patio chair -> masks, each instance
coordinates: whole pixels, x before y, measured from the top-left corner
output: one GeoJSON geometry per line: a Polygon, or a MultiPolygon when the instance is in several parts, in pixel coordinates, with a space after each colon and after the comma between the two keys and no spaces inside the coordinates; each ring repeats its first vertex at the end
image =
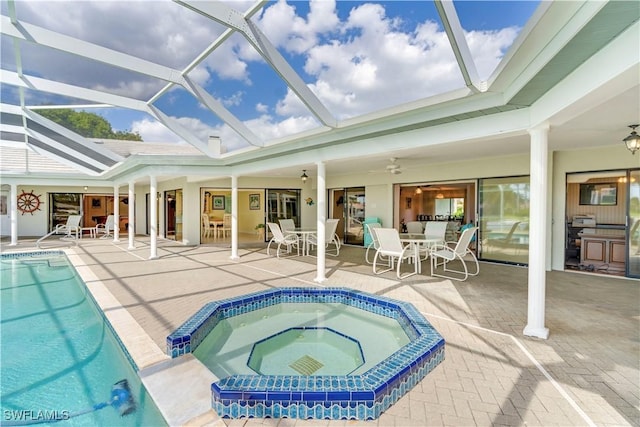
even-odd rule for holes
{"type": "MultiPolygon", "coordinates": [[[[438,239],[440,244],[444,244],[445,240],[448,223],[443,221],[428,221],[425,225],[424,234],[426,238],[433,239],[438,239]]],[[[423,260],[427,259],[433,245],[432,243],[421,245],[419,249],[421,254],[424,254],[423,260]]]]}
{"type": "Polygon", "coordinates": [[[287,253],[291,253],[291,247],[295,246],[297,250],[297,254],[300,255],[300,249],[298,237],[294,234],[284,235],[278,224],[274,223],[266,222],[267,225],[273,237],[271,239],[268,244],[267,249],[267,255],[270,255],[270,247],[272,243],[277,243],[277,248],[276,255],[278,259],[280,256],[280,250],[282,245],[285,245],[287,249],[287,253]]]}
{"type": "Polygon", "coordinates": [[[406,227],[407,233],[415,234],[419,234],[423,233],[423,227],[421,222],[417,221],[410,221],[406,223],[406,227]]]}
{"type": "Polygon", "coordinates": [[[431,250],[431,276],[441,277],[459,281],[464,281],[470,276],[476,276],[479,272],[479,264],[475,255],[469,248],[473,236],[478,228],[472,227],[464,230],[454,248],[446,244],[435,245],[431,250]],[[466,255],[470,255],[475,264],[475,273],[469,273],[465,259],[466,255]],[[458,259],[462,264],[463,270],[457,270],[449,268],[447,264],[458,259]],[[436,274],[435,271],[441,264],[444,272],[453,273],[449,275],[441,274],[436,274]],[[443,261],[440,265],[438,260],[443,261]]]}
{"type": "Polygon", "coordinates": [[[373,223],[367,223],[365,224],[371,237],[371,243],[367,246],[365,254],[365,260],[367,264],[372,264],[373,260],[369,261],[369,254],[371,249],[377,250],[379,247],[379,245],[375,231],[377,229],[382,227],[380,223],[375,222],[373,223]]]}
{"type": "MultiPolygon", "coordinates": [[[[337,226],[340,219],[327,219],[325,225],[325,236],[324,240],[325,248],[332,244],[335,245],[336,254],[327,252],[326,254],[333,256],[338,256],[339,254],[341,244],[340,243],[339,238],[336,233],[337,226]]],[[[316,234],[311,234],[308,238],[308,244],[312,246],[317,246],[319,241],[316,234]]]]}
{"type": "Polygon", "coordinates": [[[409,245],[403,247],[399,234],[397,230],[393,228],[380,228],[373,229],[378,240],[379,246],[373,261],[373,270],[374,274],[380,274],[394,269],[394,262],[397,262],[396,274],[399,279],[403,279],[412,275],[417,274],[418,268],[417,263],[413,272],[401,275],[400,270],[402,261],[412,259],[414,254],[409,245]],[[377,266],[378,260],[382,260],[382,257],[388,257],[388,268],[381,270],[377,270],[377,266]]]}
{"type": "Polygon", "coordinates": [[[104,223],[95,225],[95,234],[96,236],[102,233],[102,237],[101,235],[100,238],[106,238],[112,236],[115,228],[115,215],[108,215],[104,223]]]}
{"type": "Polygon", "coordinates": [[[64,238],[65,237],[74,237],[78,239],[81,229],[80,222],[81,224],[82,216],[80,215],[69,215],[65,224],[58,224],[55,228],[53,234],[65,234],[64,238]]]}
{"type": "Polygon", "coordinates": [[[520,221],[515,221],[506,235],[507,236],[495,238],[491,238],[487,239],[487,246],[491,246],[497,248],[508,248],[513,247],[513,237],[514,233],[519,227],[521,223],[520,221]]]}
{"type": "Polygon", "coordinates": [[[202,232],[202,236],[206,238],[211,237],[211,235],[212,231],[217,232],[216,230],[212,230],[210,221],[209,216],[208,214],[204,213],[201,214],[202,232]]]}
{"type": "Polygon", "coordinates": [[[225,238],[229,235],[231,234],[232,224],[231,226],[232,218],[231,214],[224,213],[223,218],[223,223],[222,227],[219,231],[222,233],[222,237],[225,238]]]}
{"type": "Polygon", "coordinates": [[[281,230],[282,231],[284,235],[292,234],[295,227],[295,223],[293,219],[280,219],[279,222],[281,230]]]}

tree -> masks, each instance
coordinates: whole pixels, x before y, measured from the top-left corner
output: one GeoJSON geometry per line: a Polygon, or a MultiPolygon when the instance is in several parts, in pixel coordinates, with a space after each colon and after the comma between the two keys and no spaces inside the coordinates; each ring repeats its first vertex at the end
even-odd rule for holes
{"type": "Polygon", "coordinates": [[[113,131],[111,124],[105,119],[98,114],[81,111],[77,111],[70,109],[51,109],[47,110],[39,110],[38,113],[64,127],[84,137],[89,138],[126,140],[143,141],[139,133],[127,131],[113,131]]]}

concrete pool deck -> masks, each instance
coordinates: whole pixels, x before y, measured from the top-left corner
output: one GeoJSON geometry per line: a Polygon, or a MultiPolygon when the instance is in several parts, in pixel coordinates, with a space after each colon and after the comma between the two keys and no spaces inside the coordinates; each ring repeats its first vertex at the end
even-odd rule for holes
{"type": "MultiPolygon", "coordinates": [[[[446,360],[375,421],[268,419],[220,419],[210,408],[211,372],[201,371],[196,359],[170,361],[165,355],[165,337],[206,302],[281,286],[315,286],[315,258],[306,257],[277,258],[266,255],[265,244],[257,243],[239,249],[240,260],[229,260],[229,247],[207,246],[187,247],[161,239],[156,260],[148,261],[148,238],[137,237],[135,250],[127,250],[128,242],[85,239],[68,253],[89,287],[103,293],[105,312],[110,320],[123,323],[129,332],[117,332],[134,338],[123,340],[140,369],[144,384],[171,425],[233,426],[429,426],[443,425],[458,426],[485,425],[640,426],[640,281],[571,272],[547,272],[546,326],[551,330],[548,341],[522,336],[527,314],[527,269],[518,267],[481,263],[480,274],[461,283],[422,274],[398,281],[392,271],[376,277],[365,263],[363,248],[342,247],[340,256],[327,258],[327,280],[321,286],[345,286],[413,303],[447,340],[446,360]]],[[[2,252],[36,250],[33,241],[22,240],[16,248],[3,244],[2,252]]]]}

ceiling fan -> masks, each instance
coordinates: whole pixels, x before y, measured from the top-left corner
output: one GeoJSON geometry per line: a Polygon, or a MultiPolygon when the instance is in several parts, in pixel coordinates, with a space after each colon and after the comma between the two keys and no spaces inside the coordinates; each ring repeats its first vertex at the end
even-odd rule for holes
{"type": "Polygon", "coordinates": [[[399,158],[393,157],[389,159],[389,163],[384,167],[380,169],[369,170],[368,172],[373,174],[388,173],[395,175],[402,174],[403,169],[397,162],[399,158]]]}
{"type": "Polygon", "coordinates": [[[390,163],[386,166],[385,170],[391,174],[396,175],[402,173],[402,170],[399,164],[395,163],[398,159],[394,157],[390,158],[390,163]]]}

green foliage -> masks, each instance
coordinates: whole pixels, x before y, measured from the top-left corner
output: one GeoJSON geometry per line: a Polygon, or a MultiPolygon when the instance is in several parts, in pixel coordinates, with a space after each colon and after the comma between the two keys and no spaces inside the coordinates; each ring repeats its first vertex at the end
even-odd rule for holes
{"type": "Polygon", "coordinates": [[[126,131],[113,131],[111,124],[105,119],[98,114],[81,111],[77,111],[70,109],[53,109],[49,110],[38,110],[37,112],[43,116],[72,131],[84,137],[89,138],[127,140],[142,141],[142,137],[136,132],[134,133],[126,131]]]}

